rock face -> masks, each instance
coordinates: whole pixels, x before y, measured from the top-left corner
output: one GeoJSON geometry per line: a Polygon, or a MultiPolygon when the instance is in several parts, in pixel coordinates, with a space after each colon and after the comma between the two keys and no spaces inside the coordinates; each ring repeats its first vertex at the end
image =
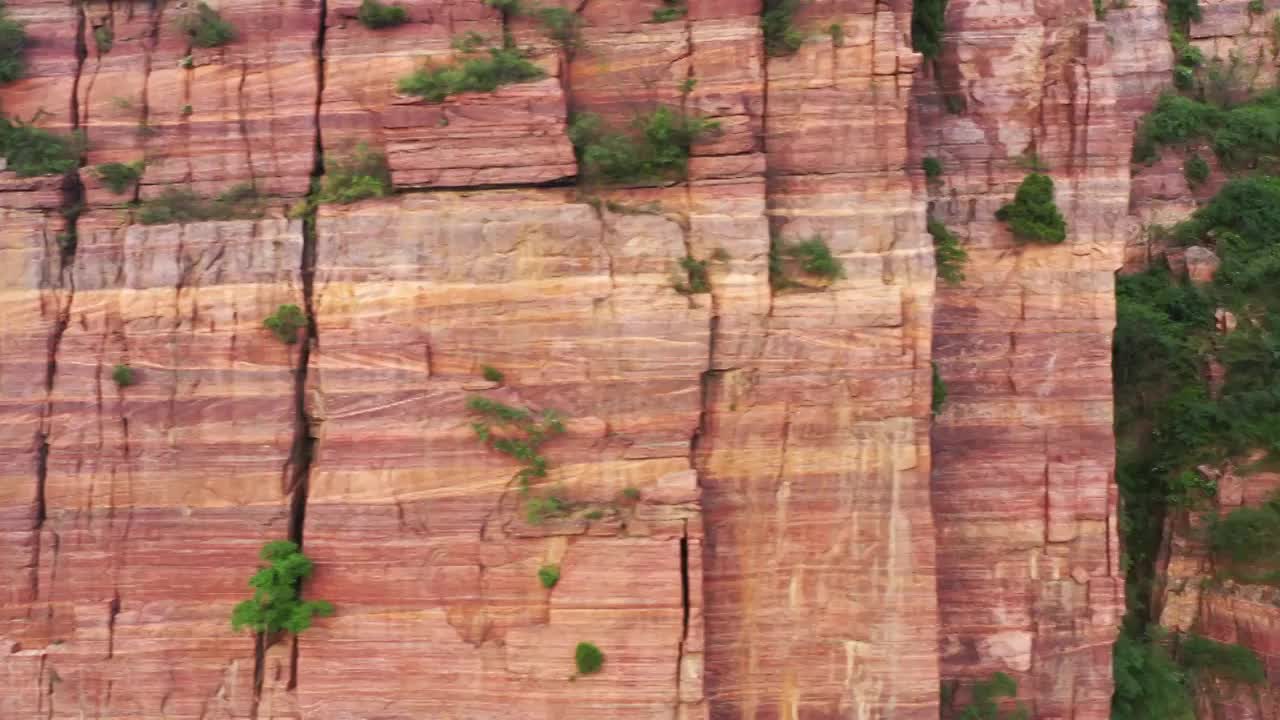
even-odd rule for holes
{"type": "Polygon", "coordinates": [[[1170,74],[1167,32],[1157,0],[1136,0],[1095,21],[1091,3],[950,2],[943,56],[926,64],[911,50],[909,1],[806,3],[792,21],[806,40],[793,55],[765,55],[757,3],[691,1],[677,20],[657,22],[661,1],[566,4],[580,25],[576,44],[550,38],[535,6],[502,12],[478,0],[403,0],[408,23],[374,31],[357,22],[360,0],[211,1],[238,34],[227,46],[194,49],[177,24],[187,4],[10,2],[35,38],[28,77],[0,89],[4,110],[58,130],[82,130],[86,147],[78,179],[0,177],[0,469],[0,679],[0,718],[716,718],[937,718],[941,684],[1010,672],[1036,718],[1105,718],[1110,694],[1110,649],[1123,603],[1112,472],[1110,353],[1113,273],[1142,228],[1129,214],[1131,128],[1170,74]],[[686,176],[659,187],[604,188],[583,182],[566,131],[574,116],[592,112],[619,129],[662,104],[717,122],[718,131],[693,143],[686,176]],[[266,540],[296,539],[317,565],[304,595],[333,601],[338,612],[296,638],[232,633],[227,620],[266,540]],[[420,65],[461,59],[453,40],[469,33],[522,48],[546,77],[431,103],[397,92],[397,81],[420,65]],[[566,431],[541,447],[550,471],[522,491],[516,462],[477,437],[472,397],[563,415],[566,431]],[[1047,167],[1071,230],[1061,246],[1019,245],[996,219],[1036,155],[1047,167]],[[210,197],[247,183],[268,199],[261,218],[143,227],[129,204],[181,189],[210,197]],[[397,194],[349,205],[294,206],[324,170],[362,144],[385,155],[397,194]],[[936,292],[928,213],[960,234],[971,255],[964,284],[936,292]],[[843,276],[818,280],[769,249],[817,237],[830,248],[843,276]],[[117,194],[101,184],[95,165],[144,160],[140,184],[117,194]],[[264,329],[263,318],[290,303],[308,316],[294,344],[264,329]],[[576,676],[574,648],[593,642],[607,658],[599,674],[576,676]],[[935,359],[950,400],[934,418],[931,373],[935,359]],[[917,169],[926,155],[943,161],[943,183],[929,185],[917,169]],[[531,522],[528,505],[555,498],[550,518],[531,522]],[[111,378],[118,364],[133,368],[136,384],[120,387],[111,378]],[[537,571],[558,565],[559,582],[544,588],[537,571]]]}

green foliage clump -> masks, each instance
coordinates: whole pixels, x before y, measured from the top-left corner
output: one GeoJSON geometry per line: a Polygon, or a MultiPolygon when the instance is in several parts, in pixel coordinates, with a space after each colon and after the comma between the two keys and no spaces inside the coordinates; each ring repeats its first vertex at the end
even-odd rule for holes
{"type": "Polygon", "coordinates": [[[542,26],[547,35],[566,52],[572,52],[580,45],[580,36],[581,18],[574,12],[564,8],[553,6],[537,7],[533,12],[533,16],[542,26]]]}
{"type": "Polygon", "coordinates": [[[131,186],[140,180],[145,164],[142,160],[126,163],[115,162],[98,165],[94,171],[103,184],[115,194],[122,194],[131,186]]]}
{"type": "Polygon", "coordinates": [[[1280,558],[1280,497],[1273,497],[1259,507],[1239,507],[1223,517],[1217,517],[1212,520],[1209,527],[1210,548],[1215,555],[1227,561],[1234,571],[1241,566],[1252,566],[1269,561],[1274,565],[1280,558]]]}
{"type": "Polygon", "coordinates": [[[402,25],[409,20],[407,12],[401,5],[387,5],[375,0],[363,0],[357,14],[358,21],[367,28],[375,30],[402,25]]]}
{"type": "Polygon", "coordinates": [[[709,261],[699,260],[687,256],[679,259],[679,266],[686,276],[686,280],[677,280],[673,285],[676,291],[684,295],[706,293],[710,291],[710,285],[707,265],[709,261]]]}
{"type": "Polygon", "coordinates": [[[313,562],[301,552],[297,544],[289,541],[273,541],[265,544],[259,556],[270,565],[257,570],[248,583],[254,590],[254,597],[235,605],[231,618],[233,629],[238,630],[247,627],[257,633],[274,633],[286,630],[296,635],[307,629],[315,616],[327,616],[333,614],[333,605],[324,601],[302,601],[299,596],[299,584],[313,573],[313,562]]]}
{"type": "Polygon", "coordinates": [[[931,410],[933,415],[937,415],[945,406],[948,394],[948,390],[946,385],[938,370],[936,363],[931,362],[932,385],[931,410]]]}
{"type": "Polygon", "coordinates": [[[1166,93],[1159,98],[1154,108],[1146,117],[1136,134],[1133,155],[1134,162],[1151,162],[1159,157],[1159,146],[1186,143],[1203,135],[1217,122],[1218,109],[1201,102],[1174,93],[1166,93]]]}
{"type": "Polygon", "coordinates": [[[416,95],[429,102],[442,102],[449,96],[465,92],[491,92],[504,85],[528,82],[544,77],[543,71],[527,59],[522,52],[513,48],[489,48],[487,56],[474,57],[447,65],[426,66],[399,80],[398,88],[401,93],[416,95]]]}
{"type": "Polygon", "coordinates": [[[1203,184],[1209,178],[1210,170],[1208,163],[1198,155],[1192,154],[1184,164],[1184,176],[1191,187],[1197,187],[1203,184]]]}
{"type": "Polygon", "coordinates": [[[761,19],[761,26],[766,54],[773,56],[783,56],[795,53],[804,42],[804,34],[794,26],[794,16],[800,8],[801,0],[765,0],[763,13],[761,19]]]}
{"type": "Polygon", "coordinates": [[[943,168],[941,162],[935,157],[929,156],[922,159],[922,168],[926,177],[930,180],[935,180],[941,177],[943,172],[943,168]]]}
{"type": "Polygon", "coordinates": [[[387,196],[391,191],[392,184],[385,156],[372,151],[362,141],[349,156],[338,160],[326,161],[323,181],[315,198],[316,203],[347,204],[369,198],[387,196]]]}
{"type": "Polygon", "coordinates": [[[203,48],[210,48],[224,45],[234,40],[236,34],[234,26],[222,18],[218,11],[212,8],[205,2],[201,0],[179,17],[179,29],[187,35],[192,45],[203,48]]]}
{"type": "Polygon", "coordinates": [[[78,136],[66,137],[55,134],[19,120],[12,120],[0,116],[0,155],[7,160],[7,169],[23,177],[65,174],[75,169],[78,165],[82,142],[78,136]]]}
{"type": "Polygon", "coordinates": [[[563,420],[556,411],[548,409],[536,415],[528,409],[504,404],[479,395],[473,395],[467,399],[467,409],[482,417],[471,424],[474,434],[487,446],[518,461],[523,466],[515,475],[521,495],[525,497],[526,518],[530,524],[539,524],[548,517],[564,514],[569,505],[555,493],[544,497],[530,496],[533,481],[546,478],[549,462],[540,452],[541,447],[552,438],[565,432],[563,420]]]}
{"type": "Polygon", "coordinates": [[[833,47],[844,47],[844,29],[842,24],[838,23],[834,23],[828,26],[828,33],[832,40],[833,47]]]}
{"type": "Polygon", "coordinates": [[[482,377],[486,380],[492,382],[499,383],[503,382],[505,376],[500,370],[488,365],[482,365],[481,367],[482,377]]]}
{"type": "Polygon", "coordinates": [[[771,241],[769,260],[770,282],[772,288],[776,290],[786,289],[795,283],[787,276],[784,258],[791,258],[797,260],[801,271],[808,275],[833,280],[845,278],[845,271],[840,261],[833,256],[824,238],[820,235],[814,235],[806,239],[792,243],[775,236],[771,241]]]}
{"type": "Polygon", "coordinates": [[[550,564],[539,567],[537,574],[540,584],[547,589],[551,589],[557,584],[560,577],[560,565],[550,564]]]}
{"type": "Polygon", "coordinates": [[[308,324],[303,311],[295,304],[281,304],[275,312],[264,319],[263,325],[269,330],[281,341],[287,344],[293,344],[297,342],[298,332],[308,324]]]}
{"type": "Polygon", "coordinates": [[[942,222],[930,218],[927,224],[927,230],[933,239],[935,250],[935,262],[938,276],[949,284],[956,284],[966,279],[963,270],[969,256],[956,237],[942,222]]]}
{"type": "Polygon", "coordinates": [[[1017,240],[1053,244],[1064,242],[1066,235],[1066,223],[1054,201],[1054,188],[1052,179],[1040,173],[1034,173],[1027,176],[1020,185],[1012,202],[1005,205],[996,212],[997,219],[1007,222],[1017,240]]]}
{"type": "MultiPolygon", "coordinates": [[[[1003,672],[995,672],[990,679],[974,683],[971,689],[972,702],[965,707],[953,709],[953,715],[960,720],[1030,720],[1029,712],[1021,702],[1016,703],[1014,710],[1004,711],[1000,709],[1000,701],[1004,698],[1015,698],[1017,693],[1017,684],[1015,680],[1003,672]]],[[[954,702],[955,692],[954,686],[943,686],[944,710],[954,702]]]]}
{"type": "Polygon", "coordinates": [[[604,655],[596,645],[588,642],[579,642],[575,650],[575,663],[578,673],[582,675],[594,674],[600,670],[604,662],[604,655]]]}
{"type": "Polygon", "coordinates": [[[941,51],[943,36],[945,32],[945,15],[947,0],[915,0],[913,6],[911,32],[913,49],[930,59],[937,58],[941,51]]]}
{"type": "Polygon", "coordinates": [[[1249,14],[1258,15],[1265,12],[1265,8],[1263,0],[1250,0],[1247,7],[1249,14]]]}
{"type": "Polygon", "coordinates": [[[1265,670],[1256,653],[1250,649],[1239,645],[1223,643],[1195,634],[1190,634],[1183,640],[1179,654],[1179,659],[1189,672],[1197,676],[1206,672],[1228,680],[1254,685],[1264,682],[1266,678],[1265,670]]]}
{"type": "Polygon", "coordinates": [[[111,26],[105,24],[94,28],[93,35],[96,49],[100,55],[108,53],[113,46],[114,40],[114,34],[111,26]]]}
{"type": "Polygon", "coordinates": [[[1151,162],[1158,158],[1160,146],[1182,145],[1201,140],[1209,140],[1217,157],[1226,168],[1244,169],[1262,166],[1269,168],[1280,154],[1280,92],[1266,92],[1246,102],[1227,109],[1179,95],[1169,94],[1162,96],[1153,110],[1144,120],[1135,140],[1133,159],[1137,162],[1151,162]]]}
{"type": "Polygon", "coordinates": [[[1200,21],[1202,17],[1202,11],[1198,0],[1166,0],[1166,16],[1169,22],[1170,26],[1181,32],[1185,33],[1192,21],[1200,21]]]}
{"type": "Polygon", "coordinates": [[[719,123],[692,116],[668,106],[661,106],[648,113],[634,116],[630,124],[630,132],[616,132],[608,129],[598,115],[588,113],[575,116],[568,131],[579,161],[581,174],[588,180],[609,183],[649,183],[682,179],[685,175],[692,144],[719,129],[719,123]]]}
{"type": "Polygon", "coordinates": [[[664,0],[663,4],[652,12],[652,21],[656,23],[663,23],[678,20],[684,17],[687,12],[687,6],[680,2],[673,0],[664,0]]]}
{"type": "Polygon", "coordinates": [[[260,217],[262,213],[261,199],[253,185],[243,183],[232,188],[213,199],[205,198],[190,191],[170,189],[160,196],[142,203],[139,209],[137,219],[141,224],[148,225],[195,222],[260,217]]]}
{"type": "Polygon", "coordinates": [[[5,3],[0,0],[0,85],[12,82],[22,77],[25,69],[25,52],[27,44],[27,37],[25,27],[22,23],[9,17],[5,3]]]}
{"type": "Polygon", "coordinates": [[[1112,700],[1112,720],[1195,720],[1193,701],[1183,671],[1171,658],[1157,630],[1141,636],[1127,629],[1119,635],[1113,650],[1113,672],[1115,689],[1112,700]]]}
{"type": "Polygon", "coordinates": [[[112,378],[118,387],[127,387],[135,384],[136,380],[133,369],[126,363],[115,364],[112,370],[112,378]]]}
{"type": "Polygon", "coordinates": [[[638,501],[641,497],[641,492],[639,488],[632,486],[627,486],[622,491],[622,496],[627,500],[633,502],[638,501]]]}

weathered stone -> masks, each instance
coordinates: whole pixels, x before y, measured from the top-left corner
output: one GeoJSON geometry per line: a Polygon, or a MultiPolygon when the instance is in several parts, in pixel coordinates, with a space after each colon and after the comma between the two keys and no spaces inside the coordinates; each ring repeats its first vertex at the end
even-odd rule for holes
{"type": "Polygon", "coordinates": [[[1198,285],[1204,285],[1212,283],[1215,274],[1222,262],[1212,250],[1199,246],[1186,247],[1184,255],[1187,276],[1192,283],[1198,285]]]}

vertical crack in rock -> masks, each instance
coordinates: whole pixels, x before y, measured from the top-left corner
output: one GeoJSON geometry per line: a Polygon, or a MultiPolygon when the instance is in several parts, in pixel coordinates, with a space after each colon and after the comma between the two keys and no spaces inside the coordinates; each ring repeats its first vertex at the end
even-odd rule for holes
{"type": "Polygon", "coordinates": [[[684,659],[689,636],[690,608],[690,586],[688,548],[688,520],[684,520],[679,548],[680,554],[682,621],[682,630],[678,645],[677,660],[675,670],[675,703],[673,709],[673,719],[678,720],[681,716],[681,706],[683,702],[683,694],[682,687],[684,659]]]}

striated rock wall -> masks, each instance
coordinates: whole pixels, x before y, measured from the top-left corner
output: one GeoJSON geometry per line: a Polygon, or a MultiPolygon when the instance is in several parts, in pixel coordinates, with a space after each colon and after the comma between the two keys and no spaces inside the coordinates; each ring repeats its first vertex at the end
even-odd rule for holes
{"type": "Polygon", "coordinates": [[[1110,693],[1110,646],[1122,606],[1110,430],[1111,278],[1130,236],[1128,154],[1133,123],[1169,75],[1169,48],[1158,2],[1138,0],[1095,21],[1091,5],[950,4],[944,56],[926,66],[910,48],[909,1],[813,0],[794,19],[807,40],[793,56],[764,55],[757,3],[694,1],[676,22],[653,22],[660,1],[575,3],[583,40],[573,50],[553,43],[535,19],[470,0],[404,0],[410,23],[374,32],[357,23],[358,0],[213,3],[240,33],[227,47],[193,50],[175,26],[179,3],[89,2],[79,5],[10,1],[39,42],[30,77],[0,89],[6,114],[59,107],[40,124],[86,134],[80,182],[1,175],[0,469],[0,675],[14,691],[0,696],[0,718],[560,718],[935,718],[941,682],[1010,671],[1037,717],[1103,718],[1110,693]],[[570,188],[578,169],[564,131],[574,113],[593,112],[618,125],[662,102],[719,121],[720,133],[694,145],[687,180],[661,188],[570,188]],[[258,644],[226,622],[265,540],[298,539],[318,566],[304,592],[338,607],[304,635],[258,644]],[[465,403],[471,394],[565,414],[567,432],[544,446],[552,471],[533,491],[564,497],[570,512],[537,526],[526,521],[512,462],[477,441],[465,403]],[[451,39],[468,32],[526,47],[547,78],[430,104],[395,93],[396,81],[424,61],[455,58],[451,39]],[[1032,151],[1048,165],[1072,231],[1062,247],[1018,247],[992,216],[1027,172],[1015,159],[1032,151]],[[386,155],[398,195],[289,218],[316,174],[363,142],[386,155]],[[132,224],[130,202],[180,188],[211,196],[245,182],[269,198],[263,219],[146,227],[132,224]],[[829,284],[770,289],[770,241],[824,237],[847,275],[829,284]],[[965,284],[936,291],[926,211],[960,233],[971,254],[965,284]],[[311,324],[302,343],[280,344],[261,320],[286,302],[305,308],[311,324]],[[140,188],[116,196],[99,183],[93,165],[146,160],[140,188]],[[683,295],[673,290],[681,257],[707,261],[711,292],[683,295]],[[601,674],[571,679],[577,642],[595,642],[608,658],[601,674]],[[944,414],[931,420],[931,360],[951,391],[944,414]],[[925,155],[944,161],[944,185],[930,187],[917,169],[925,155]],[[72,253],[61,211],[84,201],[72,253]],[[535,577],[541,565],[559,564],[562,578],[548,590],[535,577]],[[139,383],[117,389],[110,372],[127,361],[139,383]],[[943,95],[965,98],[966,112],[947,115],[943,95]],[[505,374],[501,384],[482,379],[486,364],[505,374]]]}

